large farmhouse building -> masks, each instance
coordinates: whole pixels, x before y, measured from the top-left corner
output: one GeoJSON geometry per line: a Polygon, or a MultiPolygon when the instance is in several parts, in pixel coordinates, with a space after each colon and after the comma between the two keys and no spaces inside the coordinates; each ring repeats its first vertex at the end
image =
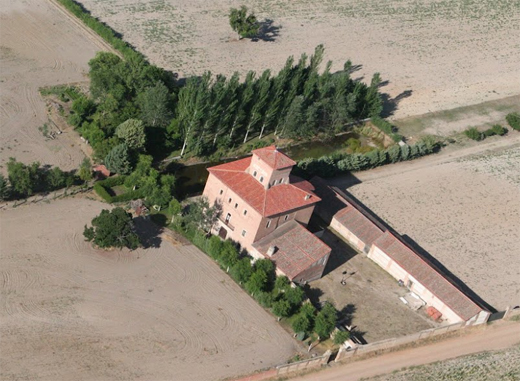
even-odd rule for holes
{"type": "Polygon", "coordinates": [[[240,243],[254,258],[269,258],[274,262],[278,273],[285,275],[292,281],[302,283],[320,278],[327,263],[331,249],[314,235],[306,229],[315,206],[321,199],[313,192],[313,186],[308,182],[290,175],[292,168],[296,163],[273,146],[251,151],[253,156],[209,168],[209,176],[203,193],[211,204],[219,202],[223,210],[213,232],[224,239],[229,238],[240,243]]]}

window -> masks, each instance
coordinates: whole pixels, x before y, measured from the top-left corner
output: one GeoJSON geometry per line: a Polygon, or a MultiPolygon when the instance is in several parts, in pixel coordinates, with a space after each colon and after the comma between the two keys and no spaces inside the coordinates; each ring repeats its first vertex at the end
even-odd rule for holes
{"type": "Polygon", "coordinates": [[[227,223],[230,221],[231,215],[230,213],[227,213],[225,220],[226,224],[227,223]]]}
{"type": "Polygon", "coordinates": [[[259,181],[262,183],[264,178],[262,177],[264,176],[261,176],[259,181]]]}
{"type": "Polygon", "coordinates": [[[244,210],[243,213],[244,216],[248,215],[247,214],[247,210],[244,210]]]}
{"type": "Polygon", "coordinates": [[[228,201],[228,203],[231,203],[232,199],[233,198],[229,198],[228,201]]]}
{"type": "Polygon", "coordinates": [[[257,173],[257,171],[254,171],[253,174],[254,177],[256,177],[257,173]]]}
{"type": "Polygon", "coordinates": [[[242,230],[242,235],[241,233],[242,237],[245,237],[247,232],[245,231],[247,230],[242,230]]]}
{"type": "Polygon", "coordinates": [[[223,194],[223,190],[221,189],[219,193],[221,196],[223,194]]]}
{"type": "Polygon", "coordinates": [[[235,209],[238,208],[238,203],[235,203],[234,209],[235,207],[235,209]]]}
{"type": "Polygon", "coordinates": [[[267,228],[269,228],[271,224],[271,220],[268,220],[266,227],[267,228]]]}
{"type": "Polygon", "coordinates": [[[289,217],[289,215],[285,215],[284,220],[285,221],[287,221],[289,217]]]}

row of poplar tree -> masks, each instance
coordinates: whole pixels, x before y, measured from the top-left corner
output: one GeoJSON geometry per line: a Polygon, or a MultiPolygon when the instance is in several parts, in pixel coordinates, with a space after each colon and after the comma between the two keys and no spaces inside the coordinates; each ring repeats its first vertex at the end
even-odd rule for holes
{"type": "Polygon", "coordinates": [[[167,72],[148,63],[141,57],[121,58],[111,53],[100,53],[90,61],[90,96],[81,95],[74,99],[69,120],[92,146],[98,160],[104,160],[114,148],[126,143],[117,133],[117,127],[131,119],[142,121],[145,129],[144,150],[156,157],[162,156],[178,149],[182,151],[181,156],[188,152],[197,156],[207,156],[220,149],[227,151],[244,143],[253,138],[273,133],[278,137],[297,139],[307,139],[321,133],[330,135],[343,131],[349,122],[381,114],[382,102],[378,89],[381,80],[377,72],[369,85],[351,79],[352,65],[348,60],[341,71],[332,74],[330,60],[323,70],[319,69],[323,59],[324,47],[320,44],[309,58],[304,53],[297,62],[290,56],[284,66],[275,76],[268,69],[259,76],[251,70],[242,81],[237,72],[228,78],[222,75],[213,76],[209,71],[200,77],[189,77],[182,86],[167,72]]]}
{"type": "Polygon", "coordinates": [[[272,75],[270,70],[266,70],[258,77],[254,71],[247,72],[245,81],[241,82],[237,72],[228,79],[220,74],[214,77],[208,71],[200,78],[190,78],[184,87],[180,88],[176,110],[176,129],[182,138],[182,156],[188,149],[196,155],[205,155],[221,147],[229,147],[245,143],[253,137],[260,137],[273,132],[278,137],[298,139],[306,139],[323,133],[331,135],[343,131],[347,123],[381,114],[382,108],[382,101],[378,90],[381,80],[378,73],[374,74],[370,86],[349,77],[353,67],[350,61],[345,62],[343,70],[335,73],[331,72],[332,61],[327,62],[324,70],[320,73],[319,69],[324,53],[324,46],[319,44],[310,58],[304,53],[296,63],[293,57],[288,58],[285,65],[276,75],[272,75]]]}

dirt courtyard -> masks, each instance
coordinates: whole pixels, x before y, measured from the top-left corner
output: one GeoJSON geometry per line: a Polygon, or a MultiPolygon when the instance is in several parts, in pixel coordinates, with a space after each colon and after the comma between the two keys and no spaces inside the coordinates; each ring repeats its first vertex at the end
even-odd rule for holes
{"type": "Polygon", "coordinates": [[[227,75],[237,70],[243,74],[249,70],[280,69],[289,55],[300,56],[302,52],[311,53],[318,44],[326,44],[326,58],[334,61],[333,71],[342,68],[345,61],[350,58],[355,65],[361,65],[352,77],[369,81],[374,72],[381,72],[381,77],[389,83],[382,88],[398,106],[395,117],[402,117],[458,107],[519,94],[520,54],[517,43],[520,36],[520,3],[508,0],[448,1],[426,0],[421,1],[345,0],[313,1],[307,0],[219,0],[210,2],[199,0],[85,0],[81,3],[95,15],[112,27],[156,64],[184,75],[199,75],[206,70],[227,75]],[[257,41],[237,40],[237,35],[231,30],[227,16],[229,8],[245,5],[255,12],[259,20],[266,20],[264,38],[257,41]]]}
{"type": "Polygon", "coordinates": [[[409,291],[405,288],[398,286],[397,282],[380,267],[365,256],[360,254],[331,231],[326,230],[321,239],[333,249],[326,270],[326,275],[322,278],[309,284],[311,288],[310,295],[319,295],[319,301],[331,301],[340,312],[340,318],[344,324],[356,327],[356,331],[362,333],[361,337],[369,343],[381,340],[403,336],[433,327],[438,326],[434,321],[427,317],[423,309],[414,312],[400,301],[399,297],[403,296],[409,291]],[[346,285],[340,284],[343,279],[346,285]]]}
{"type": "Polygon", "coordinates": [[[217,380],[284,363],[299,349],[296,343],[267,312],[245,293],[205,255],[193,246],[174,245],[163,238],[159,248],[106,252],[95,250],[82,237],[83,226],[107,206],[99,202],[83,199],[66,199],[45,204],[38,204],[0,212],[1,285],[0,328],[2,347],[0,362],[0,379],[5,380],[217,380]]]}
{"type": "Polygon", "coordinates": [[[334,184],[344,188],[400,233],[408,236],[435,258],[486,302],[499,311],[509,306],[520,305],[520,193],[520,133],[511,130],[507,136],[488,139],[479,143],[471,143],[454,151],[449,148],[439,154],[408,162],[387,166],[353,175],[359,183],[351,186],[352,178],[335,179],[334,184]]]}
{"type": "MultiPolygon", "coordinates": [[[[86,32],[72,21],[47,0],[0,0],[0,79],[1,83],[0,102],[0,133],[1,137],[0,154],[0,172],[6,172],[5,164],[11,156],[25,163],[39,161],[43,164],[57,165],[64,170],[70,170],[78,167],[84,155],[78,147],[80,141],[76,134],[68,131],[60,135],[54,140],[46,140],[39,128],[48,123],[45,103],[37,90],[41,87],[74,82],[85,81],[88,70],[88,62],[103,46],[97,38],[86,32]]],[[[49,131],[56,131],[51,124],[49,131]]]]}

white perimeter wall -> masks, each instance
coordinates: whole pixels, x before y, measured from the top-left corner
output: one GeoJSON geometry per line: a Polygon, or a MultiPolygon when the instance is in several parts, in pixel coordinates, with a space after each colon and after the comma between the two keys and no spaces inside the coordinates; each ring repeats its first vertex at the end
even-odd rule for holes
{"type": "MultiPolygon", "coordinates": [[[[442,313],[442,318],[446,320],[451,324],[463,321],[454,311],[416,280],[412,275],[408,274],[405,270],[389,257],[382,250],[373,244],[367,256],[374,261],[397,280],[402,280],[406,285],[410,280],[413,284],[410,290],[416,294],[430,306],[432,306],[442,313]]],[[[477,320],[480,314],[472,318],[471,321],[477,320]]]]}

